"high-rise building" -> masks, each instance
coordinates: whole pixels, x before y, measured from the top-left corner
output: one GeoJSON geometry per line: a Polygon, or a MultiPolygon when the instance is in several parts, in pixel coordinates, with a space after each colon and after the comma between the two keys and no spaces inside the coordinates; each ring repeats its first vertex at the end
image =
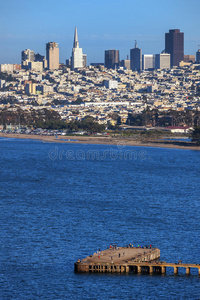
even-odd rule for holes
{"type": "Polygon", "coordinates": [[[83,54],[83,67],[87,67],[87,54],[83,54]]]}
{"type": "Polygon", "coordinates": [[[200,63],[200,48],[196,53],[196,62],[199,63],[200,63]]]}
{"type": "Polygon", "coordinates": [[[43,62],[37,61],[31,61],[33,62],[29,62],[27,66],[27,69],[38,72],[42,72],[43,70],[43,62]]]}
{"type": "Polygon", "coordinates": [[[170,54],[166,53],[162,53],[160,54],[156,54],[155,57],[155,68],[158,69],[170,69],[170,54]]]}
{"type": "Polygon", "coordinates": [[[145,70],[151,70],[155,69],[155,55],[151,54],[146,54],[142,55],[142,69],[145,70]]]}
{"type": "Polygon", "coordinates": [[[121,60],[120,62],[120,66],[124,68],[129,70],[130,68],[130,60],[128,59],[126,60],[121,60]]]}
{"type": "Polygon", "coordinates": [[[194,63],[195,61],[195,55],[184,55],[184,62],[190,62],[194,63]]]}
{"type": "Polygon", "coordinates": [[[84,64],[84,59],[83,55],[82,48],[79,47],[78,37],[77,28],[78,27],[75,27],[74,42],[72,52],[71,60],[71,64],[72,70],[79,68],[83,68],[84,64]]]}
{"type": "Polygon", "coordinates": [[[66,66],[69,67],[71,66],[71,57],[70,59],[66,59],[66,66]]]}
{"type": "Polygon", "coordinates": [[[27,49],[21,52],[21,58],[22,62],[28,60],[30,63],[30,61],[34,61],[35,57],[34,51],[29,49],[27,49]]]}
{"type": "Polygon", "coordinates": [[[42,62],[43,64],[43,68],[47,68],[47,62],[45,56],[41,55],[38,53],[36,54],[35,55],[35,60],[33,61],[38,62],[42,62]]]}
{"type": "Polygon", "coordinates": [[[50,70],[59,69],[59,47],[57,43],[53,42],[50,42],[46,44],[46,54],[47,64],[47,68],[50,70]]]}
{"type": "Polygon", "coordinates": [[[169,30],[169,33],[165,33],[165,52],[170,54],[171,56],[171,67],[176,66],[178,66],[179,62],[184,60],[184,33],[180,32],[180,30],[178,29],[172,29],[174,30],[169,30]]]}
{"type": "Polygon", "coordinates": [[[33,50],[27,49],[21,52],[21,67],[27,69],[28,67],[29,62],[33,62],[35,58],[35,55],[33,50]]]}
{"type": "Polygon", "coordinates": [[[119,65],[119,50],[115,50],[114,49],[110,50],[106,50],[105,53],[105,59],[104,64],[106,68],[110,69],[114,69],[118,67],[119,65]]]}
{"type": "Polygon", "coordinates": [[[131,70],[140,72],[142,69],[142,50],[139,48],[137,48],[137,43],[135,40],[135,48],[131,49],[130,52],[130,66],[131,70]]]}
{"type": "Polygon", "coordinates": [[[26,84],[25,87],[25,94],[29,95],[34,94],[36,94],[36,84],[31,82],[30,82],[26,84]]]}

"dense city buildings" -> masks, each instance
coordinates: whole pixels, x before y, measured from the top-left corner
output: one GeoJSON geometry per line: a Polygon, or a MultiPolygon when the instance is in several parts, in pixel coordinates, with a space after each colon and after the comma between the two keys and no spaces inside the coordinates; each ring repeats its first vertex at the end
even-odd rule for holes
{"type": "Polygon", "coordinates": [[[51,70],[59,69],[59,47],[57,43],[54,42],[50,42],[46,44],[46,51],[47,67],[50,71],[51,70]]]}
{"type": "Polygon", "coordinates": [[[115,50],[114,49],[110,50],[106,50],[105,53],[105,60],[104,64],[106,68],[110,69],[114,69],[118,67],[119,65],[119,50],[115,50]]]}
{"type": "MultiPolygon", "coordinates": [[[[174,115],[172,111],[177,115],[186,116],[190,116],[191,120],[190,125],[199,124],[200,120],[199,116],[200,90],[200,65],[191,63],[185,67],[170,69],[161,69],[137,72],[120,67],[117,69],[108,69],[103,66],[90,66],[86,68],[72,70],[68,67],[64,67],[57,70],[44,70],[41,72],[23,69],[4,73],[2,79],[0,79],[0,98],[2,101],[0,104],[0,111],[8,110],[12,112],[20,108],[25,113],[34,110],[39,114],[46,110],[58,113],[62,121],[66,123],[77,121],[82,121],[89,117],[97,122],[106,126],[115,126],[120,119],[120,124],[131,124],[131,115],[137,115],[139,120],[147,109],[154,119],[144,124],[154,126],[169,124],[169,119],[172,126],[183,124],[182,119],[173,119],[174,115]],[[164,124],[159,117],[155,122],[155,110],[160,116],[165,115],[167,119],[164,124]]],[[[16,124],[10,121],[6,124],[16,124]]],[[[13,122],[17,122],[15,117],[13,122]]]]}
{"type": "Polygon", "coordinates": [[[172,29],[174,30],[169,30],[169,33],[165,33],[165,52],[170,54],[171,56],[171,67],[176,66],[178,66],[179,62],[183,61],[184,59],[184,33],[180,32],[180,30],[178,29],[172,29]]]}
{"type": "Polygon", "coordinates": [[[137,47],[137,43],[135,40],[135,48],[131,49],[130,52],[130,66],[131,70],[140,72],[142,69],[142,51],[141,49],[137,47]]]}
{"type": "Polygon", "coordinates": [[[40,53],[35,54],[33,50],[27,49],[21,52],[21,65],[22,69],[37,71],[38,71],[42,72],[43,68],[45,68],[47,67],[47,63],[45,58],[46,57],[39,54],[40,53]]]}
{"type": "MultiPolygon", "coordinates": [[[[58,44],[54,42],[46,44],[47,53],[46,57],[29,49],[22,51],[22,70],[21,65],[13,64],[4,64],[0,65],[0,99],[4,99],[0,104],[0,110],[9,109],[13,112],[13,102],[24,110],[30,111],[35,108],[39,111],[43,109],[47,109],[51,111],[56,111],[64,122],[82,121],[87,117],[91,117],[100,124],[116,126],[116,121],[120,119],[121,124],[129,124],[131,114],[141,115],[148,108],[149,111],[158,110],[160,113],[174,111],[186,114],[192,112],[194,118],[195,113],[199,111],[200,95],[200,49],[196,54],[196,63],[194,63],[194,56],[190,55],[185,55],[184,59],[178,65],[171,68],[170,54],[163,51],[161,54],[146,54],[142,55],[142,50],[138,48],[136,43],[134,48],[130,50],[131,57],[126,59],[119,61],[119,50],[105,50],[105,67],[103,63],[94,63],[87,67],[87,55],[83,54],[82,50],[79,46],[77,28],[75,28],[72,57],[66,61],[66,64],[59,64],[59,51],[58,44]],[[8,102],[12,99],[11,103],[8,102]]],[[[197,124],[198,119],[192,123],[197,124]]]]}

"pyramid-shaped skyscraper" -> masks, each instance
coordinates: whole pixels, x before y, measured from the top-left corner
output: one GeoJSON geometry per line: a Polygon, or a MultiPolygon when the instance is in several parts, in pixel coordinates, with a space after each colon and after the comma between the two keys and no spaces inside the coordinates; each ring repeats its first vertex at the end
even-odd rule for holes
{"type": "Polygon", "coordinates": [[[77,27],[75,27],[74,39],[73,50],[72,48],[71,65],[72,69],[76,69],[83,68],[85,66],[85,62],[84,62],[86,58],[86,55],[83,54],[82,50],[79,46],[78,38],[77,27]]]}

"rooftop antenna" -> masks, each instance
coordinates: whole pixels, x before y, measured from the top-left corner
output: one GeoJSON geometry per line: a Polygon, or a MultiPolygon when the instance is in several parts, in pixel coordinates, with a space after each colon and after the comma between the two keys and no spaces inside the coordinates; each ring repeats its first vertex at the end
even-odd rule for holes
{"type": "Polygon", "coordinates": [[[135,40],[135,48],[137,48],[137,40],[135,40]]]}

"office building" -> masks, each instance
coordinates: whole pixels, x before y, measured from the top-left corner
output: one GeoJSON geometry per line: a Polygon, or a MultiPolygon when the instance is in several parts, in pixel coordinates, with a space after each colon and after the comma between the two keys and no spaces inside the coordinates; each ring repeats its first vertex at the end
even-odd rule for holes
{"type": "Polygon", "coordinates": [[[130,68],[130,60],[128,59],[126,60],[121,60],[120,62],[120,66],[124,68],[129,70],[130,68]]]}
{"type": "Polygon", "coordinates": [[[21,53],[21,67],[24,69],[28,69],[28,65],[30,61],[31,62],[34,61],[35,57],[34,51],[29,49],[25,49],[27,50],[23,50],[21,53]]]}
{"type": "Polygon", "coordinates": [[[170,54],[166,53],[162,53],[160,54],[156,54],[155,57],[155,68],[158,69],[170,69],[170,64],[171,66],[170,59],[170,54]]]}
{"type": "Polygon", "coordinates": [[[36,54],[35,55],[35,60],[33,61],[38,62],[42,62],[43,64],[43,68],[47,68],[47,61],[45,57],[46,56],[41,55],[38,53],[36,54]]]}
{"type": "Polygon", "coordinates": [[[34,51],[29,49],[27,49],[21,52],[21,59],[22,63],[27,60],[30,62],[30,61],[34,61],[35,57],[34,51]]]}
{"type": "Polygon", "coordinates": [[[87,67],[87,54],[83,54],[83,67],[87,67]]]}
{"type": "Polygon", "coordinates": [[[59,69],[59,47],[57,43],[54,42],[50,42],[46,44],[46,51],[47,67],[50,71],[51,70],[59,69]]]}
{"type": "Polygon", "coordinates": [[[142,55],[142,69],[145,70],[151,70],[155,69],[155,55],[151,54],[146,54],[142,55]]]}
{"type": "Polygon", "coordinates": [[[196,53],[196,62],[199,63],[200,63],[200,48],[196,53]]]}
{"type": "Polygon", "coordinates": [[[117,89],[118,87],[118,82],[113,80],[104,80],[104,86],[109,89],[117,89]]]}
{"type": "Polygon", "coordinates": [[[7,73],[19,70],[21,70],[21,65],[17,64],[0,64],[0,72],[5,72],[7,73]]]}
{"type": "Polygon", "coordinates": [[[71,59],[66,59],[66,65],[67,67],[71,67],[71,59]]]}
{"type": "Polygon", "coordinates": [[[43,62],[37,61],[32,61],[28,63],[27,68],[29,70],[35,71],[38,72],[42,72],[43,70],[43,62]]]}
{"type": "Polygon", "coordinates": [[[46,94],[51,94],[55,91],[54,90],[53,86],[49,85],[42,84],[38,85],[36,87],[36,93],[39,94],[48,95],[46,94]]]}
{"type": "Polygon", "coordinates": [[[47,63],[45,59],[45,56],[40,55],[39,53],[35,54],[33,53],[35,52],[29,49],[27,49],[21,52],[21,66],[22,68],[27,70],[42,71],[43,69],[47,67],[47,63]],[[41,62],[42,64],[42,69],[41,67],[41,62]]]}
{"type": "Polygon", "coordinates": [[[104,63],[91,63],[90,66],[98,67],[99,66],[104,66],[104,63]]]}
{"type": "Polygon", "coordinates": [[[190,62],[194,63],[195,61],[195,55],[184,55],[184,60],[182,61],[186,62],[190,62]]]}
{"type": "Polygon", "coordinates": [[[36,93],[36,84],[31,82],[30,82],[26,84],[25,87],[25,94],[28,95],[35,95],[36,93]]]}
{"type": "Polygon", "coordinates": [[[75,27],[74,42],[72,52],[71,60],[71,64],[72,70],[76,69],[83,68],[86,63],[87,65],[87,56],[85,55],[83,55],[82,48],[79,47],[78,37],[77,28],[78,27],[75,27]]]}
{"type": "Polygon", "coordinates": [[[140,72],[142,69],[142,51],[141,49],[137,47],[137,43],[135,40],[135,48],[131,49],[130,52],[130,66],[131,70],[140,72]]]}
{"type": "Polygon", "coordinates": [[[116,69],[119,65],[119,50],[115,50],[113,49],[111,50],[106,50],[105,53],[105,59],[104,64],[106,68],[111,69],[116,69]]]}
{"type": "Polygon", "coordinates": [[[184,60],[184,33],[180,32],[180,30],[178,29],[172,29],[174,30],[169,30],[169,33],[165,33],[165,52],[170,54],[171,56],[171,67],[176,66],[178,66],[179,62],[184,60]]]}

